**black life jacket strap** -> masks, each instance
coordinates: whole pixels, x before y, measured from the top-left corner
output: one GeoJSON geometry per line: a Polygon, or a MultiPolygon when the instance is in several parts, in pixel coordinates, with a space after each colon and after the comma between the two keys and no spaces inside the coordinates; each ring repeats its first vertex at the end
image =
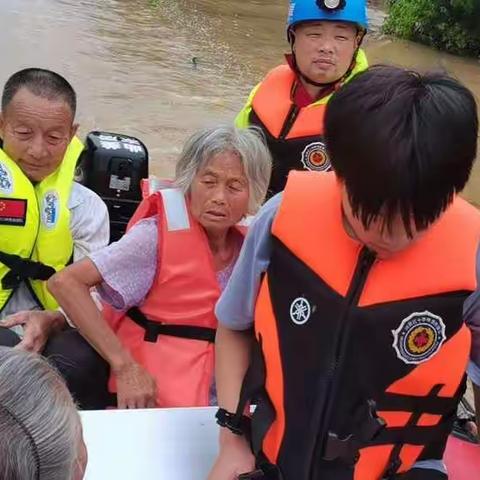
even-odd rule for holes
{"type": "Polygon", "coordinates": [[[6,290],[15,289],[24,281],[29,279],[46,281],[57,272],[53,267],[44,264],[40,262],[36,262],[29,259],[22,258],[21,256],[0,251],[0,262],[10,269],[9,270],[2,279],[2,288],[6,290]]]}
{"type": "Polygon", "coordinates": [[[253,342],[250,359],[250,363],[244,378],[235,415],[238,419],[243,415],[249,403],[256,403],[256,408],[252,416],[252,420],[249,434],[252,451],[256,456],[258,461],[262,456],[262,444],[265,437],[276,416],[274,408],[265,389],[266,373],[266,368],[262,350],[262,339],[260,335],[259,340],[253,342]]]}
{"type": "Polygon", "coordinates": [[[386,428],[376,437],[369,442],[368,447],[373,446],[389,444],[402,445],[406,444],[422,446],[427,444],[449,434],[451,429],[451,425],[447,420],[434,426],[425,426],[411,425],[400,427],[386,428]]]}
{"type": "Polygon", "coordinates": [[[262,339],[260,335],[259,341],[253,341],[249,367],[246,372],[239,397],[239,401],[235,415],[238,419],[242,416],[249,403],[256,403],[256,408],[252,416],[252,421],[250,422],[249,431],[245,433],[249,438],[252,451],[256,459],[256,470],[239,477],[246,480],[255,480],[259,479],[266,480],[284,480],[279,468],[268,460],[262,450],[263,441],[276,416],[274,408],[269,398],[265,388],[266,374],[266,368],[262,350],[262,339]]]}
{"type": "Polygon", "coordinates": [[[184,325],[162,324],[158,322],[148,319],[138,307],[133,307],[127,311],[127,316],[138,325],[145,330],[144,342],[156,343],[159,335],[164,335],[194,340],[205,341],[211,343],[215,342],[216,329],[205,327],[184,325]]]}
{"type": "Polygon", "coordinates": [[[421,397],[386,394],[380,403],[382,411],[389,406],[392,410],[403,411],[411,411],[412,414],[406,426],[395,428],[387,428],[369,445],[394,444],[387,466],[382,477],[389,479],[393,478],[400,468],[402,464],[400,457],[401,450],[405,444],[426,446],[431,445],[442,445],[452,429],[452,425],[456,410],[456,405],[464,389],[464,382],[461,382],[456,394],[451,398],[438,396],[444,385],[438,384],[433,387],[427,396],[421,397]],[[424,413],[441,415],[442,419],[436,426],[419,426],[418,422],[424,413]]]}
{"type": "Polygon", "coordinates": [[[382,395],[381,399],[378,403],[378,410],[383,411],[398,411],[419,412],[423,414],[440,415],[447,415],[451,413],[452,409],[455,409],[458,401],[456,397],[442,397],[430,395],[423,397],[409,395],[405,395],[393,393],[386,393],[382,395]]]}

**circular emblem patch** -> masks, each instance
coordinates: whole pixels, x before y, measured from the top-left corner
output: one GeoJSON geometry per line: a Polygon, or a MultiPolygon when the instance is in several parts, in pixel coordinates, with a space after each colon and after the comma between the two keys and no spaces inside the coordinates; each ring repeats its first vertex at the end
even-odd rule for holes
{"type": "Polygon", "coordinates": [[[303,325],[307,323],[310,318],[312,310],[310,304],[307,299],[301,297],[297,297],[292,303],[290,307],[290,316],[292,321],[297,325],[303,325]]]}
{"type": "Polygon", "coordinates": [[[426,361],[436,354],[446,339],[445,330],[445,325],[442,318],[427,311],[414,313],[403,320],[398,328],[392,332],[394,339],[393,346],[396,352],[398,358],[407,364],[419,364],[426,361]]]}
{"type": "Polygon", "coordinates": [[[13,191],[13,181],[11,173],[9,169],[5,163],[1,162],[0,163],[0,192],[1,192],[5,194],[11,194],[13,191]]]}
{"type": "Polygon", "coordinates": [[[321,142],[315,142],[306,146],[302,153],[301,161],[305,169],[313,171],[328,171],[331,167],[330,160],[327,153],[325,145],[321,142]]]}
{"type": "Polygon", "coordinates": [[[43,198],[41,212],[42,222],[46,228],[53,228],[56,224],[58,220],[59,214],[59,197],[58,193],[54,190],[50,190],[45,194],[43,198]]]}

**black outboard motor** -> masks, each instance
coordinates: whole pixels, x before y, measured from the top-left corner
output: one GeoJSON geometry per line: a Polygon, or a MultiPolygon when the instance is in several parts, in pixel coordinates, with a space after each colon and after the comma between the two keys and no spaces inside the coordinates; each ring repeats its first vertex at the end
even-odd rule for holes
{"type": "Polygon", "coordinates": [[[139,140],[133,137],[112,133],[93,131],[86,136],[86,147],[79,160],[75,179],[97,193],[107,205],[110,217],[110,242],[118,240],[125,232],[127,224],[142,199],[141,180],[148,177],[148,151],[144,144],[139,140]]]}

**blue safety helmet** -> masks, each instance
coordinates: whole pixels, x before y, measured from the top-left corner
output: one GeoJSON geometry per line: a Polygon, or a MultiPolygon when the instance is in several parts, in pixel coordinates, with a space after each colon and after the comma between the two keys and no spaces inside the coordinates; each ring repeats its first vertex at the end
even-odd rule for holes
{"type": "Polygon", "coordinates": [[[368,25],[366,0],[291,0],[287,24],[287,33],[290,40],[290,32],[297,24],[310,21],[320,21],[325,20],[356,23],[355,24],[367,31],[368,25]]]}

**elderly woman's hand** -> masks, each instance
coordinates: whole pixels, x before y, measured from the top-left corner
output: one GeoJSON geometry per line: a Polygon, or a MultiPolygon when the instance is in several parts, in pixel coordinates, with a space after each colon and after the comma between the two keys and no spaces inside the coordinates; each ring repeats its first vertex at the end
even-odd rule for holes
{"type": "Polygon", "coordinates": [[[155,379],[143,367],[137,363],[132,361],[114,372],[115,374],[117,386],[117,405],[119,409],[127,409],[152,408],[156,407],[157,388],[155,379]]]}

